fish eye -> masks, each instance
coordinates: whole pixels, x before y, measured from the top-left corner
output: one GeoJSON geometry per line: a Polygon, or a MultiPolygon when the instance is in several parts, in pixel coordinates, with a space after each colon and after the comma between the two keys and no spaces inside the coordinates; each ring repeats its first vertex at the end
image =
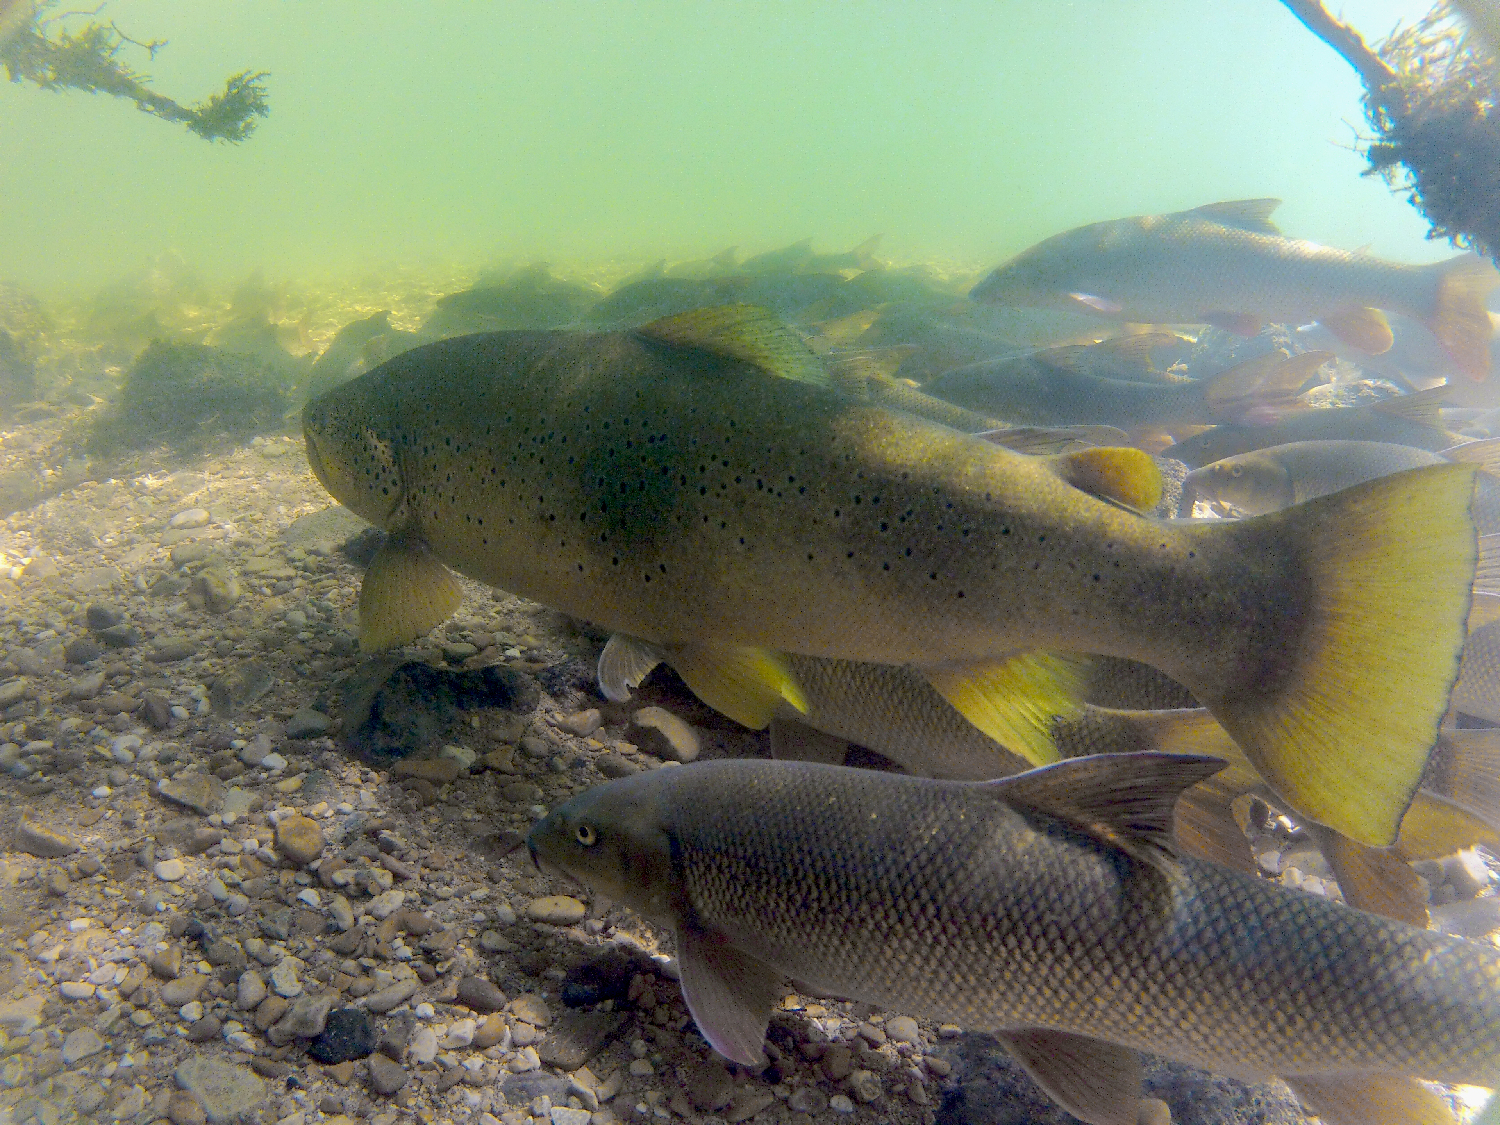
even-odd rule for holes
{"type": "Polygon", "coordinates": [[[1230,470],[1231,477],[1237,478],[1241,477],[1243,473],[1243,467],[1239,465],[1233,465],[1230,470]]]}
{"type": "Polygon", "coordinates": [[[577,827],[575,835],[580,844],[586,847],[592,846],[597,840],[597,833],[591,825],[585,824],[581,824],[577,827]]]}

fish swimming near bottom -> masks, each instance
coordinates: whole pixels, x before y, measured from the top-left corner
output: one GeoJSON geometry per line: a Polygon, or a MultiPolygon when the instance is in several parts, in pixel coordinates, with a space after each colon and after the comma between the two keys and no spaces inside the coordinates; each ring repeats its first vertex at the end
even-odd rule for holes
{"type": "Polygon", "coordinates": [[[640,774],[591,789],[555,809],[534,827],[527,841],[532,858],[673,929],[684,997],[701,1032],[720,1054],[751,1067],[759,1062],[769,1016],[790,977],[811,990],[994,1033],[1060,1105],[1091,1125],[1137,1125],[1141,1049],[1240,1078],[1281,1075],[1329,1121],[1357,1121],[1377,1088],[1411,1102],[1385,1121],[1431,1120],[1435,1097],[1409,1079],[1500,1086],[1500,950],[1381,918],[1172,853],[1169,830],[1176,796],[1223,764],[1210,758],[1132,753],[1079,759],[989,783],[942,782],[810,763],[719,760],[640,774]]]}

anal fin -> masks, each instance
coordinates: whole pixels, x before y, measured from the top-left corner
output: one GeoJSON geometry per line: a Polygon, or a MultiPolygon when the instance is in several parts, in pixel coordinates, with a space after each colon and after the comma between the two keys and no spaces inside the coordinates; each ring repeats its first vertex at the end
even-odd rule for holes
{"type": "Polygon", "coordinates": [[[661,647],[665,658],[699,699],[733,720],[751,729],[765,729],[780,704],[786,703],[804,714],[809,708],[787,660],[774,650],[750,647],[705,645],[661,647]]]}
{"type": "Polygon", "coordinates": [[[700,1032],[716,1051],[735,1062],[754,1068],[764,1063],[763,1043],[770,1015],[781,994],[783,975],[739,950],[725,940],[684,927],[676,931],[681,987],[688,1007],[700,1032]]]}
{"type": "Polygon", "coordinates": [[[1414,1078],[1380,1073],[1354,1073],[1284,1076],[1284,1080],[1303,1104],[1327,1125],[1456,1125],[1456,1118],[1444,1099],[1414,1078]]]}
{"type": "Polygon", "coordinates": [[[1040,1029],[999,1032],[996,1036],[1038,1084],[1064,1110],[1090,1125],[1139,1125],[1141,1065],[1136,1051],[1103,1041],[1069,1033],[1040,1029]]]}
{"type": "Polygon", "coordinates": [[[1355,908],[1424,928],[1428,927],[1427,894],[1420,878],[1407,862],[1397,854],[1367,847],[1322,826],[1313,826],[1321,850],[1331,869],[1346,903],[1355,908]]]}
{"type": "Polygon", "coordinates": [[[388,537],[368,567],[361,584],[358,601],[360,649],[365,652],[377,652],[413,641],[455,614],[462,601],[462,590],[455,578],[420,537],[399,532],[388,537]]]}

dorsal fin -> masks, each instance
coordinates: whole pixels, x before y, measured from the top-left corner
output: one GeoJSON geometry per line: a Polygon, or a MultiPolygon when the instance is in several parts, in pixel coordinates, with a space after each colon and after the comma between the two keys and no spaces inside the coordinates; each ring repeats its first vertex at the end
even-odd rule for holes
{"type": "Polygon", "coordinates": [[[679,347],[689,347],[747,362],[772,375],[820,386],[828,385],[827,375],[821,363],[800,337],[764,308],[747,304],[735,304],[698,309],[659,319],[639,328],[636,333],[644,338],[679,347]]]}
{"type": "Polygon", "coordinates": [[[1058,478],[1091,495],[1120,504],[1139,512],[1150,511],[1161,502],[1163,483],[1161,471],[1150,455],[1131,446],[1089,448],[1058,454],[1047,458],[1048,467],[1058,478]]]}
{"type": "Polygon", "coordinates": [[[1207,756],[1142,752],[1125,754],[1104,754],[1062,761],[1007,778],[980,783],[1002,800],[1053,816],[1101,842],[1117,847],[1146,863],[1158,866],[1173,856],[1172,832],[1174,808],[1181,792],[1216,773],[1226,765],[1222,759],[1207,756]]]}
{"type": "Polygon", "coordinates": [[[1369,405],[1371,409],[1411,421],[1442,428],[1440,408],[1452,391],[1444,385],[1431,389],[1385,399],[1369,405]]]}
{"type": "Polygon", "coordinates": [[[1267,234],[1281,234],[1279,229],[1270,219],[1270,215],[1282,204],[1280,199],[1270,197],[1209,203],[1183,213],[1235,228],[1267,234]]]}

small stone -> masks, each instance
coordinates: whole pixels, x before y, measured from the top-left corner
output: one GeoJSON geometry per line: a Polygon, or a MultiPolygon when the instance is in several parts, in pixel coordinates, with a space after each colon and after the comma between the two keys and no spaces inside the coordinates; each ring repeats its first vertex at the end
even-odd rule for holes
{"type": "Polygon", "coordinates": [[[124,609],[102,603],[91,603],[85,607],[85,621],[90,630],[96,632],[113,627],[122,623],[127,619],[124,609]]]}
{"type": "Polygon", "coordinates": [[[355,920],[352,908],[346,897],[342,894],[333,896],[328,907],[329,915],[337,927],[342,931],[347,932],[353,927],[355,920]]]}
{"type": "Polygon", "coordinates": [[[186,638],[168,638],[157,641],[147,653],[147,660],[156,663],[169,663],[187,659],[198,653],[198,645],[193,641],[186,638]]]}
{"type": "Polygon", "coordinates": [[[407,1053],[409,1059],[413,1064],[424,1065],[432,1062],[435,1057],[438,1049],[438,1042],[435,1032],[429,1027],[424,1026],[417,1029],[411,1037],[407,1053]]]}
{"type": "Polygon", "coordinates": [[[177,977],[180,971],[182,956],[180,947],[170,944],[167,948],[151,954],[147,963],[152,973],[159,978],[170,979],[177,977]]]}
{"type": "Polygon", "coordinates": [[[260,766],[268,772],[272,772],[285,769],[288,764],[288,760],[283,756],[274,752],[266,754],[260,761],[260,766]]]}
{"type": "Polygon", "coordinates": [[[208,773],[194,771],[182,773],[158,783],[157,792],[166,799],[205,816],[217,811],[223,799],[223,786],[219,779],[208,773]]]}
{"type": "Polygon", "coordinates": [[[87,999],[93,997],[96,991],[96,986],[86,981],[68,981],[60,984],[59,991],[64,998],[72,1000],[87,999]]]}
{"type": "Polygon", "coordinates": [[[828,1105],[831,1111],[842,1114],[851,1114],[856,1110],[853,1101],[847,1096],[843,1094],[837,1094],[830,1097],[828,1105]]]}
{"type": "Polygon", "coordinates": [[[813,1116],[820,1114],[828,1108],[829,1096],[814,1085],[805,1085],[797,1088],[789,1098],[787,1104],[790,1109],[813,1116]]]}
{"type": "Polygon", "coordinates": [[[179,1087],[197,1100],[211,1125],[228,1125],[242,1115],[252,1113],[267,1096],[265,1083],[247,1068],[210,1057],[195,1055],[178,1064],[174,1072],[174,1077],[179,1087]]]}
{"type": "Polygon", "coordinates": [[[18,823],[14,835],[14,846],[19,850],[38,857],[55,858],[70,854],[78,850],[78,844],[68,835],[23,817],[18,823]]]}
{"type": "Polygon", "coordinates": [[[308,1047],[308,1054],[317,1061],[327,1065],[368,1057],[375,1049],[376,1033],[374,1022],[367,1012],[356,1008],[341,1008],[328,1013],[323,1030],[308,1047]]]}
{"type": "Polygon", "coordinates": [[[510,1027],[504,1017],[498,1014],[492,1014],[478,1024],[475,1031],[472,1045],[477,1049],[485,1049],[503,1042],[510,1027]]]}
{"type": "Polygon", "coordinates": [[[207,510],[200,508],[195,508],[176,513],[169,521],[169,527],[173,529],[192,529],[206,526],[210,521],[210,515],[207,510]]]}
{"type": "Polygon", "coordinates": [[[538,1028],[548,1027],[552,1021],[551,1013],[542,997],[535,994],[527,993],[516,997],[507,1006],[508,1011],[518,1019],[538,1028]]]}
{"type": "Polygon", "coordinates": [[[632,775],[641,771],[639,767],[630,761],[623,755],[615,751],[609,751],[596,758],[594,764],[599,773],[606,778],[614,779],[632,775]]]}
{"type": "Polygon", "coordinates": [[[314,709],[305,707],[297,710],[287,720],[285,726],[286,737],[292,739],[304,739],[316,737],[324,733],[330,728],[332,721],[330,717],[314,709]]]}
{"type": "Polygon", "coordinates": [[[210,614],[223,614],[229,612],[238,602],[242,596],[242,587],[237,578],[225,568],[210,566],[195,577],[192,592],[210,614]]]}
{"type": "Polygon", "coordinates": [[[405,1068],[400,1064],[391,1060],[382,1054],[371,1054],[369,1061],[371,1088],[378,1094],[384,1096],[393,1095],[405,1085],[409,1077],[405,1068]]]}
{"type": "Polygon", "coordinates": [[[172,1094],[167,1106],[166,1115],[173,1125],[205,1125],[206,1115],[203,1109],[191,1095],[179,1091],[172,1094]]]}
{"type": "Polygon", "coordinates": [[[96,635],[99,641],[109,648],[129,648],[138,645],[144,639],[139,629],[130,624],[121,624],[99,631],[96,635]]]}
{"type": "Polygon", "coordinates": [[[612,1012],[565,1010],[558,1018],[543,1041],[537,1048],[538,1056],[544,1064],[569,1072],[574,1071],[585,1065],[609,1041],[620,1032],[627,1017],[624,1012],[612,1012]]]}
{"type": "Polygon", "coordinates": [[[156,693],[147,692],[143,697],[142,714],[146,721],[153,729],[163,730],[169,727],[173,720],[172,708],[169,700],[165,697],[156,693]]]}
{"type": "Polygon", "coordinates": [[[378,1013],[388,1012],[402,1004],[417,992],[421,986],[419,981],[414,979],[406,979],[370,994],[366,1001],[366,1005],[369,1010],[378,1013]]]}
{"type": "Polygon", "coordinates": [[[590,708],[583,711],[568,715],[559,716],[556,721],[559,727],[581,737],[587,737],[598,731],[603,724],[601,712],[596,708],[590,708]]]}
{"type": "Polygon", "coordinates": [[[163,1002],[170,1007],[177,1008],[197,999],[210,978],[203,974],[194,972],[185,974],[167,982],[161,987],[160,996],[163,1002]]]}
{"type": "Polygon", "coordinates": [[[41,1023],[40,1014],[46,1002],[46,998],[38,993],[20,1000],[0,1003],[0,1026],[17,1035],[26,1036],[39,1027],[41,1023]]]}
{"type": "Polygon", "coordinates": [[[157,878],[166,882],[175,882],[181,880],[186,875],[186,868],[184,862],[179,858],[175,858],[157,862],[153,869],[157,878]]]}
{"type": "Polygon", "coordinates": [[[654,756],[667,760],[687,762],[697,759],[700,751],[699,739],[692,726],[663,708],[652,706],[636,710],[625,733],[626,739],[654,756]]]}
{"type": "Polygon", "coordinates": [[[103,647],[97,643],[87,638],[77,638],[67,643],[64,652],[65,661],[70,664],[79,665],[86,665],[103,654],[103,647]]]}
{"type": "Polygon", "coordinates": [[[369,905],[369,913],[378,920],[383,920],[400,909],[405,901],[405,892],[398,890],[389,890],[373,898],[369,905]]]}
{"type": "Polygon", "coordinates": [[[591,1118],[590,1112],[585,1109],[576,1109],[564,1106],[551,1106],[549,1112],[551,1125],[589,1125],[591,1118]]]}
{"type": "Polygon", "coordinates": [[[270,971],[270,985],[277,995],[286,998],[296,997],[302,993],[303,986],[298,977],[296,965],[293,959],[289,957],[278,962],[270,971]]]}
{"type": "Polygon", "coordinates": [[[231,715],[258,699],[274,686],[276,680],[270,669],[254,661],[246,661],[227,671],[212,683],[209,690],[209,698],[212,709],[217,715],[231,715]]]}
{"type": "Polygon", "coordinates": [[[646,1058],[631,1059],[628,1069],[629,1074],[634,1077],[647,1077],[652,1076],[655,1072],[652,1063],[646,1058]]]}
{"type": "Polygon", "coordinates": [[[325,993],[318,996],[303,995],[298,997],[280,1020],[267,1031],[267,1038],[274,1046],[282,1046],[297,1038],[314,1039],[323,1032],[331,1006],[332,994],[325,993]]]}
{"type": "Polygon", "coordinates": [[[205,1010],[202,1002],[196,1000],[182,1006],[179,1010],[179,1015],[186,1023],[194,1023],[202,1018],[205,1010]]]}
{"type": "Polygon", "coordinates": [[[461,765],[453,758],[437,757],[425,759],[403,759],[395,763],[390,770],[390,775],[393,779],[408,778],[415,778],[428,781],[435,785],[447,784],[455,780],[461,771],[461,765]]]}
{"type": "Polygon", "coordinates": [[[241,1010],[249,1011],[258,1007],[268,994],[268,989],[259,973],[253,970],[247,970],[238,978],[236,1005],[241,1010]]]}
{"type": "Polygon", "coordinates": [[[462,979],[457,986],[456,997],[457,1002],[475,1011],[487,1013],[501,1011],[506,1007],[507,999],[503,992],[489,980],[481,977],[470,976],[462,979]]]}
{"type": "Polygon", "coordinates": [[[288,860],[298,866],[305,866],[320,857],[324,848],[324,839],[322,831],[317,822],[303,815],[293,815],[284,818],[277,824],[275,835],[277,851],[288,860]]]}
{"type": "Polygon", "coordinates": [[[881,1095],[882,1089],[880,1077],[870,1070],[860,1069],[852,1072],[845,1085],[858,1101],[867,1104],[877,1100],[881,1095]]]}
{"type": "Polygon", "coordinates": [[[189,1042],[199,1043],[211,1041],[218,1038],[222,1029],[222,1021],[216,1017],[210,1015],[188,1026],[186,1033],[186,1037],[189,1042]]]}
{"type": "Polygon", "coordinates": [[[62,1059],[65,1066],[71,1067],[106,1048],[106,1044],[102,1037],[91,1027],[82,1027],[69,1033],[62,1044],[62,1059]]]}
{"type": "Polygon", "coordinates": [[[97,671],[78,678],[68,687],[68,697],[77,700],[92,699],[98,696],[104,686],[106,677],[104,671],[97,671]]]}
{"type": "Polygon", "coordinates": [[[446,1050],[457,1050],[466,1048],[471,1045],[476,1029],[476,1022],[472,1017],[455,1021],[449,1027],[447,1033],[441,1040],[441,1047],[446,1050]]]}
{"type": "Polygon", "coordinates": [[[848,1077],[853,1068],[852,1061],[852,1051],[848,1045],[840,1043],[832,1045],[825,1051],[822,1061],[823,1068],[827,1076],[835,1082],[839,1082],[848,1077]]]}
{"type": "Polygon", "coordinates": [[[751,1087],[740,1087],[735,1092],[728,1107],[724,1110],[722,1116],[726,1122],[735,1123],[746,1121],[759,1114],[776,1100],[774,1094],[768,1090],[751,1087]]]}
{"type": "Polygon", "coordinates": [[[916,1020],[908,1016],[898,1016],[887,1020],[884,1026],[886,1034],[894,1041],[913,1044],[920,1042],[920,1029],[916,1020]]]}
{"type": "Polygon", "coordinates": [[[254,1022],[257,1029],[263,1032],[268,1030],[278,1022],[290,1007],[290,1001],[279,996],[268,995],[256,1009],[254,1018],[254,1022]]]}
{"type": "Polygon", "coordinates": [[[581,921],[587,913],[586,905],[574,897],[562,895],[555,895],[533,899],[528,905],[526,911],[528,917],[535,921],[558,925],[570,925],[581,921]]]}

